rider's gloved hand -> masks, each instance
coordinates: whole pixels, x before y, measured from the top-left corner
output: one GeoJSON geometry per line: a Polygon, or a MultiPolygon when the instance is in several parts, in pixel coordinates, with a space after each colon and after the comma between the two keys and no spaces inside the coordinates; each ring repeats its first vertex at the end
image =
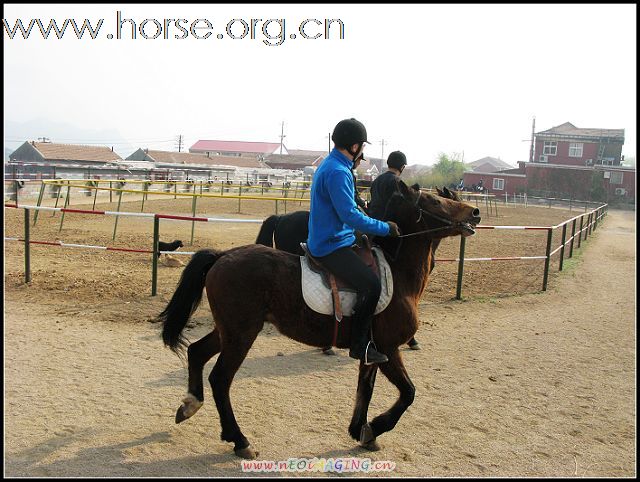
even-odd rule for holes
{"type": "Polygon", "coordinates": [[[392,221],[388,221],[387,223],[389,227],[389,232],[388,236],[393,237],[395,237],[400,236],[401,233],[399,228],[397,224],[396,223],[392,221]]]}

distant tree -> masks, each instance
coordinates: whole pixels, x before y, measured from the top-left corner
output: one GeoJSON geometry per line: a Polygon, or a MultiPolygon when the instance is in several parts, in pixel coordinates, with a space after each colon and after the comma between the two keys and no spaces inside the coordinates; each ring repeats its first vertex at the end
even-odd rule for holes
{"type": "Polygon", "coordinates": [[[437,162],[433,167],[430,173],[422,175],[407,177],[406,182],[412,183],[417,182],[422,186],[428,188],[448,186],[457,184],[460,178],[462,178],[465,171],[465,166],[461,159],[460,154],[456,153],[450,154],[440,153],[437,158],[437,162]]]}

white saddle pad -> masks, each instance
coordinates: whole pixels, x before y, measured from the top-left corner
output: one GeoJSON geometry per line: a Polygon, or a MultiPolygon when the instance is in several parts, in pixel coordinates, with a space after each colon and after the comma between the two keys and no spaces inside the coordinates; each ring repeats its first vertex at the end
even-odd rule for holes
{"type": "MultiPolygon", "coordinates": [[[[315,272],[310,268],[306,257],[301,256],[302,280],[302,285],[303,297],[307,305],[314,311],[323,314],[330,315],[334,314],[331,290],[323,283],[321,274],[315,272]]],[[[381,294],[375,312],[376,315],[381,312],[387,307],[391,300],[393,295],[393,283],[391,270],[381,249],[374,247],[373,252],[378,261],[381,275],[380,279],[382,287],[381,294]]],[[[344,291],[341,289],[339,293],[342,311],[345,317],[353,314],[354,308],[356,301],[356,293],[353,291],[344,291]]]]}

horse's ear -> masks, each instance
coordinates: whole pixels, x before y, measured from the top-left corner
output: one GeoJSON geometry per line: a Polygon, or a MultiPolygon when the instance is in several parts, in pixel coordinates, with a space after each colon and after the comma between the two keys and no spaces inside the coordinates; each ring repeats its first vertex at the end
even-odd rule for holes
{"type": "Polygon", "coordinates": [[[445,197],[445,195],[443,191],[439,189],[436,185],[436,191],[439,196],[444,197],[445,197]]]}
{"type": "Polygon", "coordinates": [[[415,183],[410,187],[413,189],[418,192],[421,190],[421,187],[419,183],[415,183]]]}
{"type": "Polygon", "coordinates": [[[445,186],[443,189],[444,197],[451,198],[452,196],[452,194],[450,190],[445,186]]]}
{"type": "Polygon", "coordinates": [[[412,202],[415,201],[416,195],[420,194],[419,190],[416,190],[413,185],[411,188],[405,184],[402,180],[398,180],[399,186],[399,191],[405,199],[406,199],[412,202]]]}

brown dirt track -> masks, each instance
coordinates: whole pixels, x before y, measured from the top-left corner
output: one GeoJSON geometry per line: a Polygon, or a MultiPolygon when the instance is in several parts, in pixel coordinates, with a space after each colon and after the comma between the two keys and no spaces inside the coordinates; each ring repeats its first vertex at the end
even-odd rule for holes
{"type": "MultiPolygon", "coordinates": [[[[634,213],[613,211],[558,275],[556,255],[547,293],[541,293],[542,261],[471,263],[465,265],[464,301],[454,301],[456,263],[438,263],[420,307],[423,323],[417,335],[424,350],[404,353],[406,367],[417,389],[415,401],[393,431],[379,438],[383,450],[372,453],[357,447],[346,432],[354,401],[358,365],[339,349],[337,357],[323,357],[317,351],[280,336],[269,324],[259,336],[232,387],[232,399],[239,424],[263,460],[285,460],[290,457],[365,457],[396,462],[395,476],[635,476],[635,224],[634,213]]],[[[219,441],[219,420],[208,389],[204,407],[193,419],[176,426],[172,418],[186,388],[186,371],[178,358],[161,345],[158,325],[150,322],[170,298],[182,269],[160,266],[157,298],[150,297],[150,255],[80,250],[39,246],[32,247],[32,284],[23,285],[23,248],[18,242],[5,243],[5,474],[11,476],[239,476],[243,474],[230,444],[219,441]]],[[[152,222],[120,218],[116,242],[111,241],[114,218],[67,214],[62,232],[58,234],[59,217],[43,211],[31,239],[141,248],[151,246],[152,222]]],[[[544,233],[481,231],[467,242],[467,257],[544,255],[544,233]]],[[[247,244],[254,241],[258,225],[196,224],[196,245],[182,250],[247,244]]],[[[483,218],[483,224],[552,224],[572,216],[566,211],[542,208],[502,208],[499,217],[483,218]]],[[[264,218],[274,206],[243,201],[242,214],[237,214],[237,201],[216,200],[199,204],[199,215],[264,218]]],[[[398,391],[379,375],[369,418],[389,408],[398,391]]],[[[146,202],[145,212],[189,213],[191,201],[162,200],[146,202]]],[[[190,223],[162,221],[161,239],[190,241],[190,223]]],[[[188,338],[197,339],[211,329],[211,316],[205,303],[195,314],[188,338]]],[[[5,209],[5,236],[21,237],[22,210],[5,209]]],[[[437,258],[456,258],[458,239],[443,242],[437,258]]],[[[140,202],[123,203],[122,211],[140,211],[140,202]]],[[[115,205],[102,204],[97,209],[113,209],[115,205]]]]}

